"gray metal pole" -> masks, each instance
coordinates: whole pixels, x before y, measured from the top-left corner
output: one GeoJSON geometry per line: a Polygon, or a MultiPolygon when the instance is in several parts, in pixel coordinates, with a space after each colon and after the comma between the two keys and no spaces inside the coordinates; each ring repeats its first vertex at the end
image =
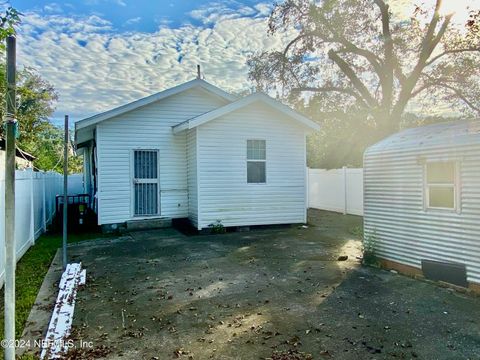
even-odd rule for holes
{"type": "Polygon", "coordinates": [[[7,86],[6,109],[6,156],[5,179],[5,265],[4,302],[5,332],[4,337],[6,341],[5,352],[5,360],[15,360],[15,354],[15,271],[16,265],[15,242],[15,157],[16,153],[15,136],[16,121],[15,118],[16,106],[15,102],[16,94],[15,82],[16,72],[16,38],[10,35],[7,39],[7,86]]]}
{"type": "Polygon", "coordinates": [[[68,124],[69,120],[68,115],[65,115],[64,130],[64,164],[63,168],[64,176],[64,183],[63,206],[63,237],[62,252],[63,268],[65,271],[67,264],[67,233],[68,199],[68,148],[69,144],[68,131],[68,124]]]}

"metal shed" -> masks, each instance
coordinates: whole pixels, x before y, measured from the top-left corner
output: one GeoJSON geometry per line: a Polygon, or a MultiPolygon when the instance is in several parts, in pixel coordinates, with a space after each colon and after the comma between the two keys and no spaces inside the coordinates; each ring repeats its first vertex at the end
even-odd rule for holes
{"type": "Polygon", "coordinates": [[[364,214],[365,242],[374,249],[374,253],[384,267],[391,268],[413,275],[417,274],[471,288],[480,292],[480,120],[443,123],[409,129],[393,135],[367,149],[364,156],[364,214]]]}

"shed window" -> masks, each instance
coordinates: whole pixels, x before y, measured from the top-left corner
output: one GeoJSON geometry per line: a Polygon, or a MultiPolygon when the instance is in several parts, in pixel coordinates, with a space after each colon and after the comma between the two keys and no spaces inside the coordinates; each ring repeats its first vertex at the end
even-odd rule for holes
{"type": "Polygon", "coordinates": [[[431,162],[426,164],[426,203],[428,208],[452,209],[456,209],[456,163],[451,161],[449,162],[431,162]]]}
{"type": "Polygon", "coordinates": [[[247,140],[247,183],[266,183],[266,140],[247,140]]]}

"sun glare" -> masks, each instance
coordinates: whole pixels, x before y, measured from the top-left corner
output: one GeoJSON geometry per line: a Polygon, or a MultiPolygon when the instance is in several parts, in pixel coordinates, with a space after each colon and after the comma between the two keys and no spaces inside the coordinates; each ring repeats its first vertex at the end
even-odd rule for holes
{"type": "MultiPolygon", "coordinates": [[[[480,0],[443,0],[441,6],[440,11],[442,15],[446,15],[453,14],[452,23],[462,26],[465,24],[472,10],[480,10],[480,0]]],[[[388,2],[394,13],[401,17],[409,18],[412,14],[416,6],[419,6],[423,8],[428,8],[432,9],[436,2],[436,0],[421,0],[417,1],[409,0],[391,0],[388,2]]]]}
{"type": "Polygon", "coordinates": [[[461,24],[465,24],[465,23],[469,16],[470,11],[480,9],[480,0],[444,0],[441,6],[441,10],[442,15],[454,14],[452,19],[454,23],[461,24]]]}

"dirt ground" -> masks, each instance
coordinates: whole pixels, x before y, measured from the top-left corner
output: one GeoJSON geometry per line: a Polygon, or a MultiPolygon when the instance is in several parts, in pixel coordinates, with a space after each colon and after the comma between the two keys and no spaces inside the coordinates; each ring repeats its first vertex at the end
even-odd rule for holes
{"type": "Polygon", "coordinates": [[[74,324],[74,339],[92,343],[95,348],[73,351],[70,358],[147,359],[292,359],[382,359],[389,358],[412,359],[480,359],[480,299],[378,269],[360,267],[359,259],[362,218],[312,210],[309,214],[309,226],[271,228],[217,235],[186,236],[174,229],[138,232],[115,239],[72,246],[70,252],[76,260],[81,260],[88,273],[87,285],[78,295],[74,324]],[[340,261],[339,256],[348,256],[348,260],[340,261]]]}

